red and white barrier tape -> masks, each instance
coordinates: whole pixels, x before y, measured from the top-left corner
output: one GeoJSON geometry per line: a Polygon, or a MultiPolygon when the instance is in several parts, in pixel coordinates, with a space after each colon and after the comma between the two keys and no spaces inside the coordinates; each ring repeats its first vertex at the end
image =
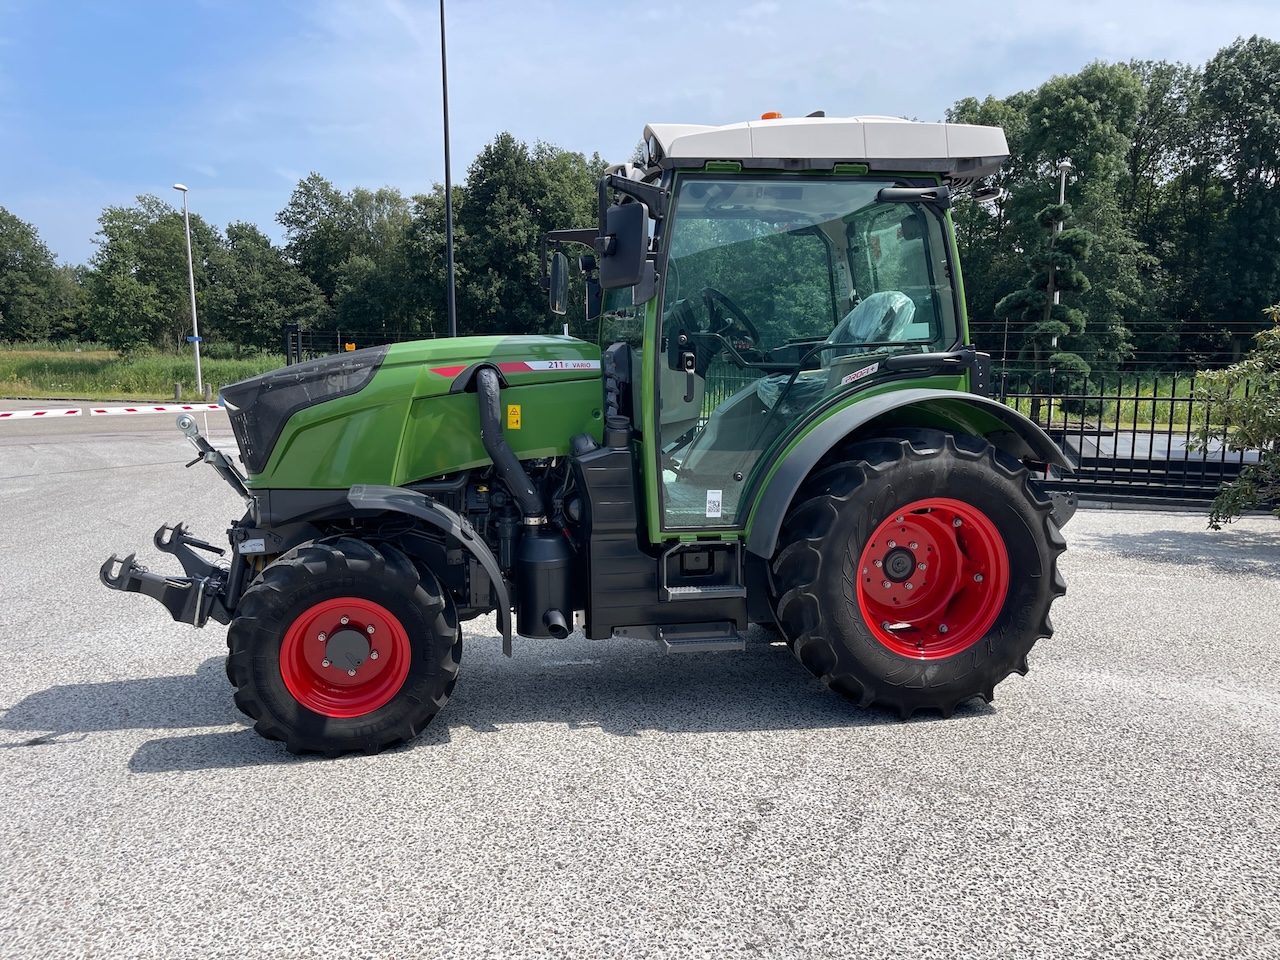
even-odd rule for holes
{"type": "MultiPolygon", "coordinates": [[[[216,403],[202,404],[166,404],[142,406],[96,407],[84,408],[90,416],[191,412],[209,412],[225,409],[216,403]]],[[[0,420],[36,418],[51,419],[81,415],[82,408],[58,408],[0,411],[0,420]]]]}
{"type": "Polygon", "coordinates": [[[0,419],[46,418],[51,419],[68,416],[77,416],[81,414],[81,408],[55,408],[51,409],[4,411],[0,411],[0,419]]]}
{"type": "Polygon", "coordinates": [[[88,408],[90,416],[111,415],[125,415],[178,412],[198,412],[215,411],[223,409],[218,403],[205,403],[203,404],[168,404],[145,406],[128,406],[88,408]]]}

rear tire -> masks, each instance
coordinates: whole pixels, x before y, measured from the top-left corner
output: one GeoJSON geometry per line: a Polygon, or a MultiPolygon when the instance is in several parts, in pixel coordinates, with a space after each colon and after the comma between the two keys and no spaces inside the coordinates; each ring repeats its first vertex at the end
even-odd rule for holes
{"type": "Polygon", "coordinates": [[[976,696],[990,703],[996,686],[1013,671],[1026,674],[1028,653],[1038,639],[1051,636],[1050,605],[1067,590],[1056,564],[1066,545],[1051,516],[1051,504],[1021,464],[977,438],[934,430],[910,430],[897,437],[863,441],[848,447],[844,461],[818,471],[801,489],[786,519],[772,566],[778,619],[796,656],[823,683],[862,706],[882,705],[907,718],[920,709],[936,709],[948,717],[957,705],[976,696]]]}
{"type": "Polygon", "coordinates": [[[302,545],[271,563],[244,593],[228,633],[227,673],[236,689],[235,701],[240,710],[256,721],[255,730],[267,739],[282,740],[293,753],[320,752],[332,757],[355,749],[370,754],[416,736],[449,699],[458,676],[462,639],[452,599],[429,571],[421,571],[399,550],[347,537],[302,545]]]}

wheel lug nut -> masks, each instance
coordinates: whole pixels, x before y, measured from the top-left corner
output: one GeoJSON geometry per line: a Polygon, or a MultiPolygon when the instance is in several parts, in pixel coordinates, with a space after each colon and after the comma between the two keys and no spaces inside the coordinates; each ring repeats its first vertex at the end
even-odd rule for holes
{"type": "Polygon", "coordinates": [[[878,559],[874,561],[874,566],[877,568],[883,568],[883,561],[878,559]]]}
{"type": "Polygon", "coordinates": [[[905,589],[909,590],[913,589],[913,584],[909,581],[905,583],[905,589]]]}
{"type": "Polygon", "coordinates": [[[887,545],[890,549],[897,547],[896,541],[892,540],[887,541],[887,545]]]}
{"type": "Polygon", "coordinates": [[[349,617],[343,616],[340,620],[341,625],[347,625],[349,622],[349,617]]]}
{"type": "Polygon", "coordinates": [[[927,565],[923,562],[919,562],[917,565],[917,568],[922,571],[927,569],[927,565]]]}
{"type": "Polygon", "coordinates": [[[375,632],[375,627],[371,624],[366,627],[366,632],[371,635],[375,632]]]}
{"type": "Polygon", "coordinates": [[[975,582],[981,583],[985,579],[981,573],[976,573],[973,578],[975,582]]]}
{"type": "Polygon", "coordinates": [[[905,517],[900,515],[896,517],[896,521],[894,522],[900,523],[904,522],[905,517]]]}
{"type": "Polygon", "coordinates": [[[891,584],[890,581],[886,580],[882,583],[883,588],[887,589],[891,588],[891,584]]]}
{"type": "Polygon", "coordinates": [[[326,668],[331,666],[331,662],[328,658],[321,660],[321,665],[326,668]]]}
{"type": "Polygon", "coordinates": [[[354,677],[356,674],[356,670],[354,669],[349,669],[347,672],[349,677],[354,677]]]}
{"type": "Polygon", "coordinates": [[[318,636],[319,641],[323,642],[327,640],[327,635],[322,632],[318,636]]]}
{"type": "Polygon", "coordinates": [[[378,659],[379,655],[378,651],[374,650],[370,652],[370,659],[374,660],[378,659]]]}
{"type": "Polygon", "coordinates": [[[957,517],[953,521],[953,526],[958,528],[958,527],[962,526],[962,522],[961,518],[957,517]]]}
{"type": "Polygon", "coordinates": [[[890,629],[890,625],[889,621],[883,621],[880,627],[886,631],[890,629]]]}
{"type": "Polygon", "coordinates": [[[910,549],[914,550],[919,548],[918,542],[912,540],[908,545],[910,549]]]}
{"type": "Polygon", "coordinates": [[[940,624],[938,630],[939,628],[939,633],[944,634],[948,632],[948,628],[946,624],[940,624]]]}

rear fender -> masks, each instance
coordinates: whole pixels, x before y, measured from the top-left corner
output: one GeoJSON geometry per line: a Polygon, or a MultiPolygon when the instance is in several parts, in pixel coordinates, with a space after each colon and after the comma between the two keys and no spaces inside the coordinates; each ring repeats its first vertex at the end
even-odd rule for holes
{"type": "Polygon", "coordinates": [[[361,511],[402,513],[416,518],[444,533],[472,556],[482,566],[489,578],[496,599],[496,614],[503,641],[503,651],[509,658],[512,654],[512,620],[510,596],[496,559],[487,545],[464,518],[448,508],[420,493],[399,487],[376,485],[354,485],[346,497],[353,507],[361,511]]]}
{"type": "Polygon", "coordinates": [[[780,461],[762,496],[757,501],[750,518],[747,551],[767,560],[773,556],[782,522],[800,486],[827,453],[848,440],[871,435],[889,427],[924,426],[953,430],[981,437],[1017,459],[1050,464],[1070,473],[1074,468],[1054,441],[1033,421],[1000,401],[978,395],[949,390],[914,388],[871,396],[833,413],[780,454],[780,461]]]}

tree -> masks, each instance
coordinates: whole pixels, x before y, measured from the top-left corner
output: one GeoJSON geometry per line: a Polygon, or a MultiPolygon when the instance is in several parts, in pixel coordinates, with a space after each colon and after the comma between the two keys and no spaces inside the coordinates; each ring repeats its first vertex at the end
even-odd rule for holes
{"type": "Polygon", "coordinates": [[[1040,381],[1050,368],[1074,380],[1085,380],[1094,364],[1113,368],[1130,352],[1129,324],[1141,322],[1149,308],[1143,284],[1144,254],[1119,209],[1116,197],[1143,96],[1142,84],[1126,66],[1094,63],[1073,75],[1055,77],[1033,91],[1019,93],[1001,100],[961,100],[947,113],[950,121],[999,125],[1005,129],[1011,154],[999,173],[982,184],[1005,192],[990,205],[961,201],[955,213],[973,339],[1005,360],[1009,352],[1030,363],[1040,381]],[[1046,204],[1056,209],[1057,164],[1070,155],[1081,173],[1071,192],[1078,228],[1063,241],[1053,236],[1045,249],[1046,204]],[[1052,290],[1077,293],[1074,310],[1053,312],[1052,290]],[[1087,244],[1096,242],[1107,256],[1086,261],[1087,244]],[[1074,261],[1064,276],[1049,279],[1062,268],[1054,262],[1063,258],[1074,261]],[[1059,350],[1057,340],[1063,336],[1070,341],[1059,350]],[[1086,336],[1084,316],[1092,318],[1086,336]],[[1033,278],[1025,278],[1029,262],[1033,278]]]}
{"type": "MultiPolygon", "coordinates": [[[[409,306],[424,333],[448,335],[445,198],[443,185],[437,183],[430,194],[413,196],[410,222],[404,236],[405,268],[410,299],[409,306]]],[[[456,224],[465,195],[465,185],[453,188],[453,216],[456,224]]],[[[465,263],[455,261],[455,279],[460,289],[469,283],[469,272],[465,263]]],[[[466,232],[459,225],[454,230],[455,248],[467,245],[466,232]]]]}
{"type": "Polygon", "coordinates": [[[241,348],[280,351],[285,325],[296,324],[302,327],[326,327],[331,324],[332,313],[318,287],[284,256],[255,225],[237,222],[227,226],[225,250],[212,264],[205,320],[210,328],[217,331],[221,338],[241,348]]]}
{"type": "Polygon", "coordinates": [[[34,227],[0,207],[0,341],[26,341],[47,339],[56,331],[53,322],[55,315],[64,305],[58,301],[65,292],[62,284],[63,276],[56,265],[54,256],[40,239],[34,227]]]}
{"type": "MultiPolygon", "coordinates": [[[[1189,448],[1206,452],[1211,443],[1219,443],[1234,451],[1259,451],[1259,461],[1243,466],[1238,479],[1224,484],[1210,507],[1209,526],[1215,530],[1237,518],[1247,511],[1280,499],[1280,303],[1263,311],[1272,323],[1256,335],[1257,346],[1247,358],[1223,370],[1202,373],[1197,380],[1198,399],[1206,403],[1206,417],[1189,448]]],[[[1280,517],[1280,507],[1272,511],[1280,517]]]]}
{"type": "Polygon", "coordinates": [[[1207,290],[1220,320],[1239,320],[1258,317],[1267,305],[1280,299],[1280,247],[1274,240],[1280,233],[1280,105],[1275,92],[1280,89],[1280,43],[1255,36],[1246,41],[1239,40],[1220,51],[1207,64],[1204,72],[1203,113],[1211,138],[1211,161],[1225,174],[1222,193],[1228,205],[1206,250],[1209,268],[1207,290]]]}
{"type": "Polygon", "coordinates": [[[325,178],[314,172],[299,182],[285,208],[275,218],[285,228],[287,240],[285,250],[288,257],[321,291],[328,303],[333,302],[341,266],[351,254],[354,240],[353,215],[347,197],[325,178]]]}
{"type": "MultiPolygon", "coordinates": [[[[98,247],[91,259],[88,312],[90,333],[118,350],[129,350],[145,344],[172,349],[182,347],[191,329],[191,309],[184,220],[182,212],[155,197],[145,194],[131,207],[109,207],[101,214],[98,247]]],[[[189,216],[198,310],[203,314],[208,305],[210,267],[223,252],[221,235],[196,215],[189,216]]],[[[218,333],[215,324],[201,331],[207,340],[218,333]]]]}
{"type": "Polygon", "coordinates": [[[596,183],[604,165],[597,154],[589,161],[583,156],[541,142],[531,148],[504,132],[482,150],[469,169],[465,192],[459,209],[458,224],[461,232],[457,247],[457,262],[466,268],[467,282],[459,285],[459,333],[540,333],[554,329],[540,284],[539,254],[541,237],[547,230],[595,224],[596,183]]]}
{"type": "Polygon", "coordinates": [[[406,243],[412,216],[410,203],[396,188],[384,187],[374,191],[358,187],[346,194],[314,172],[299,183],[285,209],[276,218],[287,229],[286,255],[319,290],[332,310],[333,320],[345,331],[419,330],[422,324],[414,306],[419,299],[411,288],[406,243]]]}
{"type": "MultiPolygon", "coordinates": [[[[1046,367],[1052,377],[1060,375],[1067,380],[1086,380],[1090,372],[1090,365],[1078,354],[1060,349],[1059,339],[1070,334],[1082,334],[1087,320],[1081,311],[1054,300],[1054,293],[1084,293],[1090,289],[1089,280],[1077,265],[1087,258],[1093,238],[1089,232],[1079,228],[1063,229],[1072,214],[1069,204],[1050,204],[1037,213],[1037,223],[1049,232],[1047,245],[1026,258],[1033,274],[1026,285],[1001,299],[994,310],[998,318],[1018,319],[1022,325],[1018,332],[1021,345],[1020,357],[1029,361],[1034,372],[1034,384],[1043,385],[1046,367]]],[[[1039,399],[1032,403],[1032,417],[1039,416],[1039,399]]]]}

